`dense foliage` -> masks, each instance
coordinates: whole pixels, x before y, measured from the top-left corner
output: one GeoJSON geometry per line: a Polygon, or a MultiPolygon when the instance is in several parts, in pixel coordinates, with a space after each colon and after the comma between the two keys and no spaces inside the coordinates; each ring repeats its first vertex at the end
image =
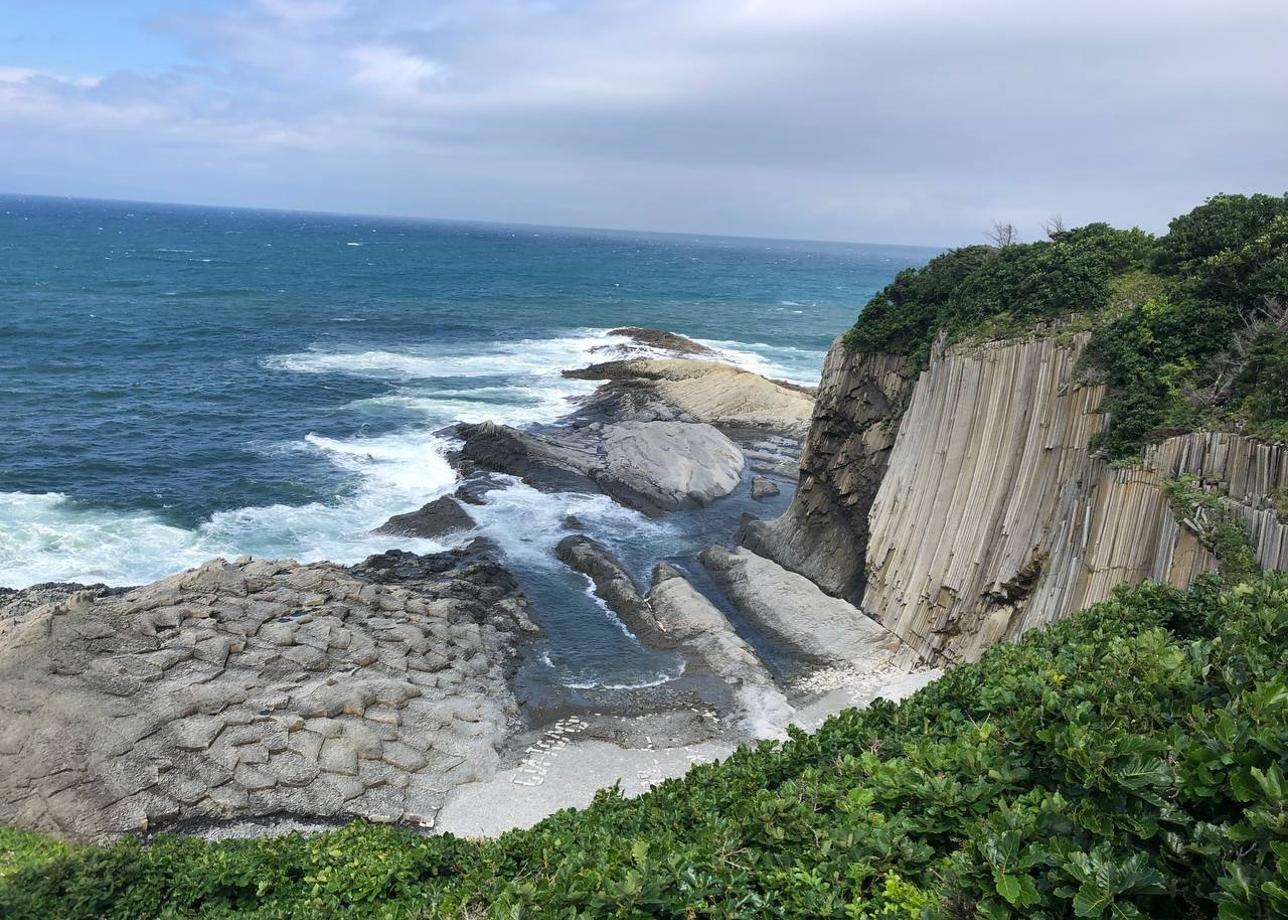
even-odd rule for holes
{"type": "Polygon", "coordinates": [[[208,843],[182,836],[66,850],[32,834],[0,835],[0,915],[6,918],[361,917],[523,917],[1046,918],[1222,917],[1231,920],[1288,916],[1288,574],[1275,572],[1226,588],[1211,580],[1186,592],[1154,585],[1130,589],[1074,618],[989,650],[979,664],[961,666],[900,705],[883,702],[833,718],[815,734],[739,753],[628,801],[608,790],[585,812],[561,812],[532,829],[478,843],[359,824],[318,836],[208,843]]]}
{"type": "Polygon", "coordinates": [[[851,349],[909,355],[924,364],[938,335],[949,341],[1020,334],[1045,323],[1093,331],[1090,356],[1109,387],[1110,425],[1100,444],[1112,458],[1129,457],[1154,433],[1213,424],[1234,424],[1266,438],[1288,440],[1288,197],[1220,195],[1171,222],[1167,235],[1157,238],[1138,230],[1118,230],[1102,224],[1052,232],[1048,241],[995,247],[973,246],[946,252],[920,269],[906,270],[870,301],[845,339],[851,349]]]}

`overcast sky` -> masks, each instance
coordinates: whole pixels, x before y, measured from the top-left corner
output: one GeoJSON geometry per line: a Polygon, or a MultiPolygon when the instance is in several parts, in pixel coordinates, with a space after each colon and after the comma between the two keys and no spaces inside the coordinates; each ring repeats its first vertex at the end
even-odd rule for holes
{"type": "Polygon", "coordinates": [[[0,191],[779,237],[942,244],[977,241],[994,219],[1012,220],[1032,239],[1044,218],[1059,213],[1071,224],[1098,219],[1155,229],[1215,191],[1288,191],[1288,0],[1068,0],[224,0],[0,0],[0,191]]]}

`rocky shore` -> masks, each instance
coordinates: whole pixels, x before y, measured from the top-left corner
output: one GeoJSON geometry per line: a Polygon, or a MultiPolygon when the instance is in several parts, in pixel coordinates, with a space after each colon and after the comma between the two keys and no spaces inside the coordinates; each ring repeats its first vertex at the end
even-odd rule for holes
{"type": "Polygon", "coordinates": [[[552,556],[578,574],[636,642],[683,658],[683,679],[629,690],[591,691],[557,704],[532,705],[522,677],[543,615],[524,596],[497,546],[470,537],[491,492],[517,479],[543,491],[599,493],[653,518],[705,507],[739,492],[757,503],[794,488],[797,460],[813,407],[813,392],[717,362],[709,348],[670,333],[633,329],[611,360],[567,373],[603,383],[558,424],[521,430],[488,422],[454,428],[459,489],[386,521],[379,533],[464,543],[450,552],[419,556],[394,550],[355,566],[219,559],[149,586],[127,590],[71,585],[38,586],[0,596],[0,822],[78,840],[170,829],[228,836],[322,826],[356,817],[471,833],[493,833],[587,801],[597,786],[622,781],[629,793],[756,738],[773,736],[879,693],[898,696],[930,678],[893,668],[894,636],[855,607],[747,548],[726,549],[733,532],[709,533],[707,551],[683,564],[657,558],[648,584],[640,584],[605,545],[569,526],[552,556]]]}
{"type": "Polygon", "coordinates": [[[521,724],[509,684],[525,638],[537,632],[512,579],[485,546],[474,546],[433,557],[391,552],[350,568],[250,560],[216,561],[143,588],[122,593],[69,586],[18,592],[2,600],[0,623],[0,821],[65,836],[103,838],[170,827],[233,826],[283,814],[324,822],[355,816],[429,826],[447,790],[494,770],[501,742],[521,724]]]}

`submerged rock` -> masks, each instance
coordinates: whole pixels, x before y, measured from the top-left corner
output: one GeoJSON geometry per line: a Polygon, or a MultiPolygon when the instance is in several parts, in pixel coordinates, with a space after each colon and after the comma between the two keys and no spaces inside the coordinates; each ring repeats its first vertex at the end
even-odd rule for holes
{"type": "Polygon", "coordinates": [[[753,477],[751,485],[751,493],[753,500],[762,501],[767,498],[779,495],[781,490],[778,485],[771,480],[761,475],[757,475],[753,477]]]}
{"type": "Polygon", "coordinates": [[[99,590],[68,590],[25,607],[23,591],[0,601],[0,823],[76,839],[101,839],[168,826],[247,825],[278,815],[324,822],[354,817],[429,825],[449,788],[494,771],[498,746],[518,722],[518,707],[508,685],[522,638],[535,631],[512,578],[478,546],[428,557],[393,551],[354,567],[274,561],[214,562],[121,595],[99,590]]]}

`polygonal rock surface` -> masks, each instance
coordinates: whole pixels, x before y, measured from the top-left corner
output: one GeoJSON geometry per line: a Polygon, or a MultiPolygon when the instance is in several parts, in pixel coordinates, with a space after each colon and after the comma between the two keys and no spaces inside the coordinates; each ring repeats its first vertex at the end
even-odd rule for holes
{"type": "Polygon", "coordinates": [[[0,822],[69,838],[107,838],[160,825],[242,820],[281,814],[324,820],[359,817],[430,824],[447,788],[494,770],[498,746],[518,717],[508,679],[517,663],[516,642],[533,628],[513,578],[476,548],[429,556],[390,552],[354,567],[258,561],[232,564],[220,560],[129,592],[50,585],[0,596],[0,822]]]}

